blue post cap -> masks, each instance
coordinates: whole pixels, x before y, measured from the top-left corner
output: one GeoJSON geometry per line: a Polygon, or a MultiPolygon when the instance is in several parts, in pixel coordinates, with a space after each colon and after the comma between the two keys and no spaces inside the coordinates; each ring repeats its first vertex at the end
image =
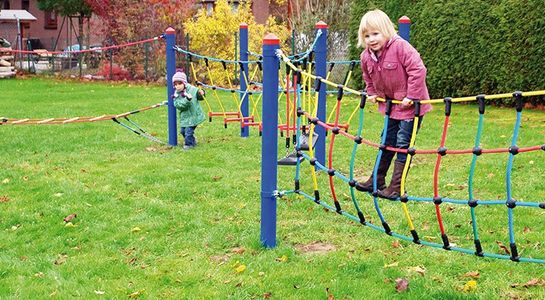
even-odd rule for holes
{"type": "Polygon", "coordinates": [[[275,34],[271,33],[270,33],[266,35],[263,40],[263,45],[278,45],[280,44],[280,40],[279,39],[275,34]]]}
{"type": "Polygon", "coordinates": [[[405,24],[410,24],[411,22],[410,18],[406,16],[403,16],[399,18],[398,23],[405,24]]]}
{"type": "Polygon", "coordinates": [[[320,21],[315,24],[315,29],[327,29],[328,27],[327,23],[324,22],[324,21],[320,21]]]}

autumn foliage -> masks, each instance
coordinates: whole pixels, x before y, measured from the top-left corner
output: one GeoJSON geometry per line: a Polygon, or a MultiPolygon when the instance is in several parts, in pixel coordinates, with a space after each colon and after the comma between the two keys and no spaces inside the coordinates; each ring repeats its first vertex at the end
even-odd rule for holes
{"type": "MultiPolygon", "coordinates": [[[[195,19],[188,19],[184,24],[185,31],[190,35],[190,51],[198,53],[202,55],[228,60],[235,60],[235,45],[236,41],[235,34],[239,31],[239,27],[242,22],[248,24],[249,36],[249,51],[255,53],[261,53],[262,40],[266,33],[271,32],[278,36],[285,49],[290,33],[284,24],[275,22],[274,18],[270,17],[265,25],[256,23],[252,13],[250,1],[241,2],[236,10],[231,7],[226,0],[218,0],[213,13],[209,15],[205,9],[199,10],[195,19]]],[[[234,65],[230,64],[226,73],[220,63],[210,64],[211,74],[208,74],[203,61],[196,65],[198,81],[210,82],[210,76],[215,84],[220,85],[224,85],[228,84],[226,76],[231,75],[235,80],[234,71],[234,65]]],[[[256,56],[250,56],[249,60],[257,60],[256,56]]]]}

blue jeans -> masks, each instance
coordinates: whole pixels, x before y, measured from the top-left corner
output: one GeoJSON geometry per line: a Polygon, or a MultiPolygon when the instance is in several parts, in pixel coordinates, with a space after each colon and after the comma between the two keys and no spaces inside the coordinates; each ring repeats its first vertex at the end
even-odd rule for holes
{"type": "Polygon", "coordinates": [[[197,145],[197,144],[196,140],[194,136],[194,132],[196,128],[196,126],[192,126],[190,127],[181,127],[180,132],[181,134],[184,138],[184,145],[186,146],[193,147],[197,145]]]}
{"type": "MultiPolygon", "coordinates": [[[[389,118],[388,123],[388,127],[386,132],[386,136],[385,145],[397,148],[404,149],[408,149],[412,135],[413,128],[414,124],[414,119],[404,120],[397,120],[389,118]]],[[[381,159],[390,162],[393,158],[396,152],[385,150],[384,149],[381,159]]],[[[396,162],[405,163],[407,158],[407,153],[397,153],[396,162]]],[[[419,120],[417,130],[418,131],[421,125],[423,118],[424,117],[420,117],[419,120]]],[[[381,136],[384,134],[384,130],[381,136]]]]}

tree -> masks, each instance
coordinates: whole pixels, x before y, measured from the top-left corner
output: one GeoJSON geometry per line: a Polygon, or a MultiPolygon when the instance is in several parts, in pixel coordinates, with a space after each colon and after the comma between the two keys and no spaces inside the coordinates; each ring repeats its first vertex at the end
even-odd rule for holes
{"type": "Polygon", "coordinates": [[[92,12],[91,7],[87,5],[84,0],[38,0],[38,8],[43,11],[53,11],[63,16],[67,16],[71,17],[75,16],[78,18],[79,32],[78,41],[81,50],[81,46],[83,39],[83,22],[84,18],[91,16],[92,12]]]}

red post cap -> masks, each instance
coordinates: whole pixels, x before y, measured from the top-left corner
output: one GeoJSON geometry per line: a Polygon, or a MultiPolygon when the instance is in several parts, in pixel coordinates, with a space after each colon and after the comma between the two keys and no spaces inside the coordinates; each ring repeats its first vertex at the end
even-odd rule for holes
{"type": "Polygon", "coordinates": [[[320,21],[315,24],[315,29],[327,29],[328,27],[327,23],[324,22],[324,21],[320,21]]]}
{"type": "Polygon", "coordinates": [[[240,23],[239,27],[242,29],[247,29],[248,28],[248,24],[244,22],[240,23]]]}
{"type": "Polygon", "coordinates": [[[399,18],[398,23],[405,24],[410,24],[411,22],[410,18],[406,16],[403,16],[399,18]]]}
{"type": "Polygon", "coordinates": [[[176,34],[176,30],[171,27],[169,27],[165,30],[165,34],[169,35],[176,34]]]}
{"type": "Polygon", "coordinates": [[[263,45],[279,45],[280,42],[278,37],[274,34],[272,33],[270,33],[266,35],[263,40],[263,45]]]}

